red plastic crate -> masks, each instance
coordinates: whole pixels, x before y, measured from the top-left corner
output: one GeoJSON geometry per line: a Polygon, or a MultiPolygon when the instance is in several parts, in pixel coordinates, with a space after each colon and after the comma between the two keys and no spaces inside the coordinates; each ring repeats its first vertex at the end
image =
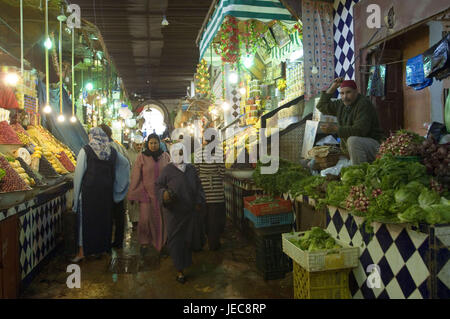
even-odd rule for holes
{"type": "Polygon", "coordinates": [[[257,199],[257,196],[250,196],[244,198],[244,207],[251,212],[254,216],[262,216],[266,215],[275,214],[287,213],[292,211],[292,205],[291,201],[280,198],[275,198],[275,201],[268,203],[254,204],[250,203],[257,199]]]}

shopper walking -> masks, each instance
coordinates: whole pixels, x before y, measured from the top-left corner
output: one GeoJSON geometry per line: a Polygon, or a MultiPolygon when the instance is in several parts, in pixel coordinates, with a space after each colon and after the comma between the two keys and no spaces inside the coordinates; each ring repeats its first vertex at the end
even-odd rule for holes
{"type": "Polygon", "coordinates": [[[89,135],[89,144],[83,147],[78,154],[74,180],[74,205],[73,210],[78,213],[78,240],[79,250],[77,256],[71,261],[76,262],[81,261],[86,255],[99,254],[106,252],[109,253],[111,249],[112,223],[112,214],[113,204],[122,201],[125,197],[128,190],[129,182],[129,164],[126,158],[119,154],[109,145],[109,141],[107,136],[101,128],[97,127],[90,130],[89,135]]]}
{"type": "Polygon", "coordinates": [[[164,218],[166,223],[168,236],[167,244],[171,258],[178,273],[176,280],[181,283],[185,282],[184,270],[192,264],[192,242],[194,235],[194,215],[198,214],[205,199],[200,180],[193,165],[186,163],[186,151],[181,143],[177,143],[170,148],[172,162],[164,168],[156,183],[156,189],[160,200],[163,205],[164,218]]]}
{"type": "Polygon", "coordinates": [[[146,252],[149,244],[152,244],[159,252],[164,245],[167,237],[164,224],[164,220],[161,212],[159,199],[155,190],[155,183],[163,170],[170,161],[170,156],[161,150],[159,137],[155,134],[151,134],[148,138],[145,144],[145,149],[142,153],[138,155],[132,169],[130,188],[128,196],[128,201],[135,201],[139,202],[140,208],[140,213],[138,225],[138,240],[141,247],[142,255],[146,252]]]}
{"type": "Polygon", "coordinates": [[[204,221],[206,234],[208,241],[209,250],[216,250],[220,248],[220,238],[225,228],[226,216],[225,208],[224,185],[224,179],[225,167],[223,159],[223,149],[218,145],[213,147],[214,135],[210,139],[205,141],[203,148],[199,148],[195,154],[195,166],[203,187],[206,199],[206,203],[204,211],[205,216],[204,221]]]}
{"type": "MultiPolygon", "coordinates": [[[[139,155],[142,152],[144,141],[143,137],[140,135],[136,135],[133,139],[127,153],[132,166],[133,167],[139,155]]],[[[133,231],[137,230],[140,212],[139,211],[139,201],[133,201],[127,200],[126,205],[129,219],[133,226],[133,231]]]]}

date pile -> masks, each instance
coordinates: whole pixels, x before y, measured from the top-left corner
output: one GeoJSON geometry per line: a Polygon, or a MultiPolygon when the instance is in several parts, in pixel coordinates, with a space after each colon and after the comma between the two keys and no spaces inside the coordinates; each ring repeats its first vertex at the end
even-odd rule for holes
{"type": "Polygon", "coordinates": [[[0,144],[18,144],[18,145],[22,144],[16,133],[6,121],[1,121],[0,124],[0,144]]]}
{"type": "Polygon", "coordinates": [[[39,162],[39,173],[41,174],[46,178],[55,178],[60,176],[55,170],[48,160],[44,157],[42,157],[39,162]]]}
{"type": "Polygon", "coordinates": [[[20,124],[16,123],[17,124],[12,124],[11,126],[16,133],[18,137],[22,144],[27,145],[32,143],[32,141],[30,137],[25,130],[20,124]]]}
{"type": "Polygon", "coordinates": [[[57,157],[60,162],[68,172],[73,172],[75,171],[75,167],[69,158],[64,151],[57,155],[57,157]]]}
{"type": "Polygon", "coordinates": [[[0,192],[8,192],[28,190],[31,189],[27,185],[21,178],[17,172],[13,169],[9,163],[4,157],[0,156],[0,167],[5,171],[5,175],[0,182],[0,192]]]}

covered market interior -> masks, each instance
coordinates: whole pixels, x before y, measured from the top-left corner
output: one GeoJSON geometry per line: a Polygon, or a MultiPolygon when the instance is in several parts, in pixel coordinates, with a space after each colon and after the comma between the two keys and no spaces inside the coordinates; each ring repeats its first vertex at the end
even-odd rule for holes
{"type": "Polygon", "coordinates": [[[0,0],[0,253],[0,299],[355,299],[450,299],[450,4],[443,0],[421,0],[412,11],[399,0],[379,0],[374,10],[370,0],[158,0],[102,1],[80,0],[0,0]],[[70,287],[67,267],[77,265],[83,272],[78,286],[70,287]],[[98,241],[106,227],[106,248],[89,254],[88,241],[98,241]],[[206,160],[209,151],[216,161],[206,160]]]}

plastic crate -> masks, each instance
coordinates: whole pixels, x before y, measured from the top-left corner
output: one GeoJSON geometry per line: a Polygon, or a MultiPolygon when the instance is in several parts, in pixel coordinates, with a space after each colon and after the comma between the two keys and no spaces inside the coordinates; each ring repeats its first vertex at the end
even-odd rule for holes
{"type": "MultiPolygon", "coordinates": [[[[264,278],[264,280],[280,279],[284,277],[285,273],[292,271],[292,260],[284,254],[282,248],[282,240],[281,235],[282,233],[290,230],[290,225],[285,226],[270,227],[254,229],[254,238],[256,249],[256,263],[258,271],[264,278]]],[[[252,224],[249,220],[250,226],[252,224]]]]}
{"type": "Polygon", "coordinates": [[[249,196],[244,198],[244,207],[252,213],[253,215],[258,216],[273,214],[287,213],[292,211],[292,204],[289,200],[285,200],[281,198],[275,198],[275,201],[267,203],[255,204],[251,203],[256,200],[259,196],[249,196]]]}
{"type": "Polygon", "coordinates": [[[303,251],[288,240],[292,238],[297,237],[305,232],[298,232],[294,233],[286,233],[282,234],[282,244],[284,253],[309,272],[316,272],[320,271],[353,268],[357,267],[359,262],[359,247],[351,247],[338,240],[335,241],[343,247],[336,252],[331,253],[329,250],[326,250],[313,252],[303,251]]]}
{"type": "Polygon", "coordinates": [[[317,272],[309,272],[298,264],[294,262],[293,269],[294,269],[293,273],[294,299],[350,299],[351,297],[349,286],[349,275],[350,269],[346,269],[317,272]]]}
{"type": "Polygon", "coordinates": [[[288,225],[293,223],[294,219],[293,213],[292,212],[280,214],[267,215],[261,216],[256,216],[252,214],[249,210],[245,209],[244,210],[244,216],[253,222],[255,228],[270,227],[270,226],[283,225],[288,225]]]}

